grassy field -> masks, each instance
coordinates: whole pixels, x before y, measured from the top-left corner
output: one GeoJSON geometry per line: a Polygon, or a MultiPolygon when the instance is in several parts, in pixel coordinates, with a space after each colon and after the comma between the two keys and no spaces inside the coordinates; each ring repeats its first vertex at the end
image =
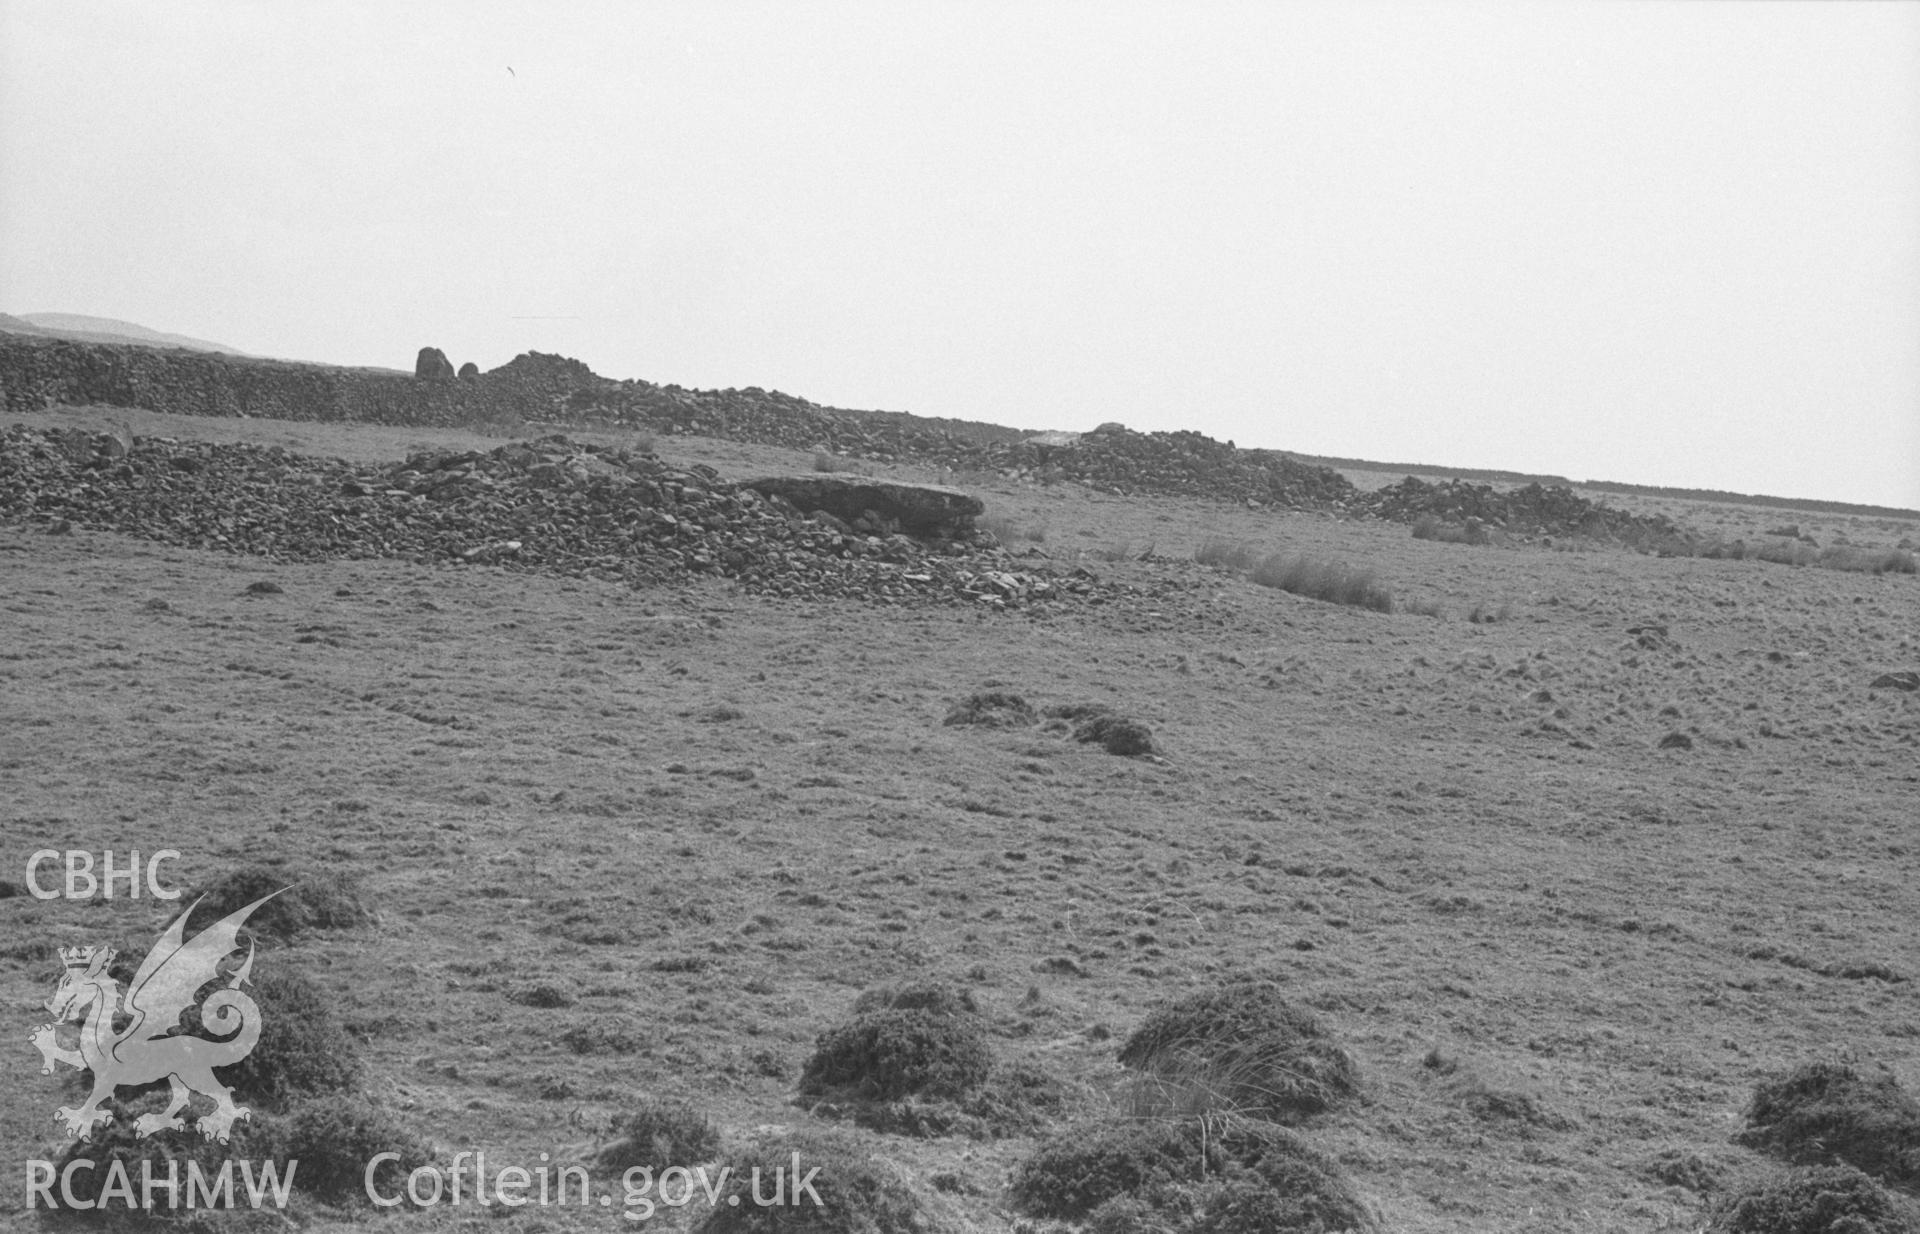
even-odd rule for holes
{"type": "MultiPolygon", "coordinates": [[[[1878,674],[1920,667],[1920,581],[1749,561],[1665,559],[1591,548],[1505,549],[1413,540],[1406,527],[1169,500],[1128,500],[990,479],[976,489],[1005,526],[1041,529],[1011,547],[1125,586],[1110,602],[1035,615],[778,603],[711,581],[646,592],[505,571],[370,561],[291,567],[94,533],[0,526],[0,877],[17,884],[36,849],[179,850],[169,878],[194,888],[242,865],[345,878],[373,912],[369,922],[264,942],[258,966],[297,969],[319,987],[365,1063],[357,1088],[442,1155],[479,1149],[498,1162],[589,1161],[646,1099],[689,1102],[732,1144],[759,1129],[832,1123],[795,1089],[814,1044],[872,984],[937,974],[972,992],[998,1058],[1040,1069],[1066,1086],[1069,1121],[1107,1117],[1123,1086],[1116,1046],[1161,1002],[1241,973],[1274,974],[1358,1061],[1361,1100],[1304,1124],[1394,1231],[1582,1232],[1698,1229],[1710,1192],[1764,1160],[1730,1143],[1757,1078],[1842,1052],[1920,1089],[1919,694],[1868,686],[1878,674]],[[943,724],[953,704],[978,691],[1016,692],[1036,708],[1097,703],[1151,727],[1158,756],[1119,758],[1048,728],[943,724]],[[1323,603],[1193,560],[1211,540],[1368,569],[1397,611],[1323,603]]],[[[109,941],[144,949],[170,918],[154,900],[43,901],[0,897],[0,985],[18,1040],[0,1054],[0,1161],[58,1157],[53,1108],[74,1098],[25,1042],[61,972],[54,947],[109,941]]],[[[1037,1140],[861,1134],[873,1152],[937,1187],[950,1223],[987,1231],[1017,1227],[1007,1182],[1037,1140]]],[[[492,447],[500,438],[372,427],[114,415],[137,433],[243,440],[372,461],[430,444],[492,447]]],[[[389,1217],[400,1228],[610,1229],[619,1210],[443,1206],[389,1217]]],[[[668,436],[657,451],[735,477],[812,468],[809,454],[668,436]]],[[[1899,521],[1798,516],[1808,535],[1883,548],[1917,532],[1899,521]]],[[[1758,536],[1781,512],[1714,505],[1702,530],[1758,536]]],[[[297,1200],[301,1220],[323,1227],[364,1221],[367,1210],[297,1200]]],[[[18,1187],[0,1190],[0,1219],[27,1220],[18,1187]]],[[[69,409],[19,421],[96,423],[100,414],[69,409]]],[[[649,1223],[682,1229],[698,1203],[649,1223]]]]}

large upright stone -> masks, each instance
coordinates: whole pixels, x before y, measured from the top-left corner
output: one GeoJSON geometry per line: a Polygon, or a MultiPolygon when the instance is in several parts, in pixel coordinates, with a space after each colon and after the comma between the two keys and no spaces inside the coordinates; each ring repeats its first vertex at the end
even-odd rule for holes
{"type": "Polygon", "coordinates": [[[445,353],[434,347],[423,347],[418,354],[415,373],[416,378],[432,380],[451,380],[455,378],[455,370],[445,353]]]}
{"type": "Polygon", "coordinates": [[[904,534],[921,538],[958,537],[973,530],[973,520],[985,510],[980,499],[960,490],[939,486],[909,484],[872,478],[842,475],[811,475],[762,478],[746,481],[739,485],[769,497],[780,497],[805,513],[825,512],[855,527],[872,515],[899,528],[904,534]]]}

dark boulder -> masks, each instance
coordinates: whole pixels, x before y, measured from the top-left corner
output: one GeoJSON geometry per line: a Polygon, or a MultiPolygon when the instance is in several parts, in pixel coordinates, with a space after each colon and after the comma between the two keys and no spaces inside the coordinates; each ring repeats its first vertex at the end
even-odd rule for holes
{"type": "Polygon", "coordinates": [[[450,361],[440,349],[432,347],[424,347],[419,351],[416,363],[415,377],[420,379],[435,380],[449,380],[455,378],[455,371],[450,361]]]}
{"type": "Polygon", "coordinates": [[[895,529],[918,538],[957,538],[973,531],[973,520],[985,510],[979,498],[955,489],[843,475],[812,475],[755,479],[740,485],[767,497],[778,497],[804,513],[823,512],[871,535],[895,529]]]}

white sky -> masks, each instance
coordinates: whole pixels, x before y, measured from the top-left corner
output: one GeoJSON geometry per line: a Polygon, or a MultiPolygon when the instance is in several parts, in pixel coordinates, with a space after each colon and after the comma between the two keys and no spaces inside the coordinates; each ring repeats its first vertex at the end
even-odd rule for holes
{"type": "Polygon", "coordinates": [[[66,311],[121,318],[281,357],[408,368],[422,344],[490,369],[526,349],[564,352],[605,374],[698,386],[767,386],[834,404],[1081,430],[1107,420],[1310,452],[1920,507],[1920,4],[802,3],[113,3],[0,0],[0,312],[66,311]]]}

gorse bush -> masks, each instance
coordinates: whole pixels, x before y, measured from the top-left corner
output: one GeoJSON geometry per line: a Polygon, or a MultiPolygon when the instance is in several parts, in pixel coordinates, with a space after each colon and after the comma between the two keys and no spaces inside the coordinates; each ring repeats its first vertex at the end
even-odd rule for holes
{"type": "Polygon", "coordinates": [[[371,1203],[365,1191],[372,1159],[390,1151],[399,1156],[373,1167],[373,1185],[384,1196],[404,1195],[405,1180],[412,1171],[433,1161],[431,1146],[380,1109],[357,1097],[333,1095],[299,1103],[284,1120],[279,1147],[289,1161],[298,1161],[294,1185],[331,1202],[371,1203]]]}
{"type": "Polygon", "coordinates": [[[1260,561],[1250,575],[1255,583],[1312,599],[1364,608],[1390,614],[1395,609],[1391,593],[1377,582],[1372,570],[1351,567],[1342,562],[1299,555],[1274,554],[1260,561]]]}
{"type": "MultiPolygon", "coordinates": [[[[277,965],[257,967],[246,989],[261,1009],[260,1035],[252,1052],[232,1066],[215,1068],[216,1077],[233,1088],[236,1099],[282,1102],[298,1096],[337,1093],[351,1088],[360,1076],[355,1044],[333,1017],[334,1001],[300,973],[277,965]]],[[[197,1033],[197,1008],[186,1012],[187,1031],[197,1033]]]]}
{"type": "Polygon", "coordinates": [[[685,1103],[646,1101],[622,1119],[616,1128],[620,1138],[600,1151],[595,1162],[603,1170],[622,1171],[641,1165],[657,1172],[675,1166],[690,1166],[712,1159],[720,1145],[719,1133],[707,1117],[685,1103]]]}

